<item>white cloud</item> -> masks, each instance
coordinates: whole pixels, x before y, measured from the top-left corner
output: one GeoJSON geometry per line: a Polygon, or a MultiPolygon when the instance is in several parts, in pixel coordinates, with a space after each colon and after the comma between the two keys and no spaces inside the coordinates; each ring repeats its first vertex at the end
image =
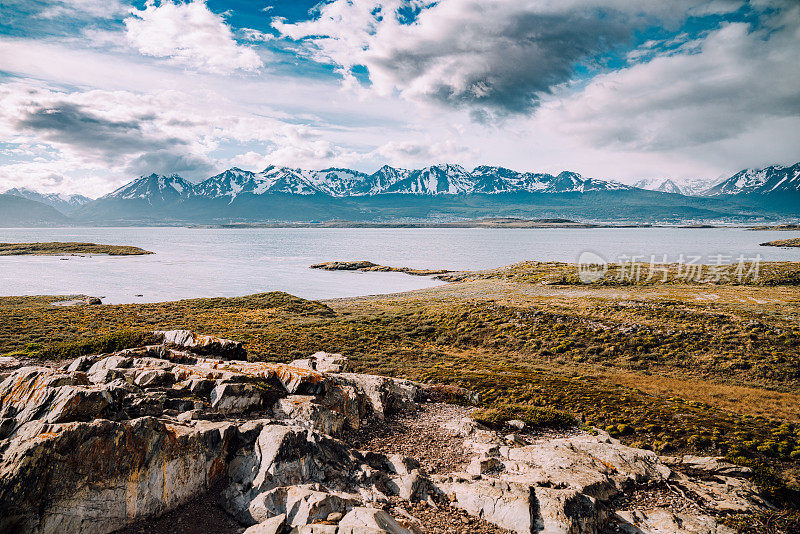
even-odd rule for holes
{"type": "Polygon", "coordinates": [[[380,159],[390,162],[394,165],[409,167],[419,167],[439,163],[457,163],[469,166],[469,162],[474,162],[478,154],[476,150],[461,144],[451,139],[437,142],[428,139],[419,141],[391,141],[380,146],[374,153],[380,159]]]}
{"type": "Polygon", "coordinates": [[[292,123],[233,107],[218,95],[199,92],[160,91],[146,94],[123,91],[97,90],[67,93],[39,84],[17,82],[0,85],[0,98],[5,104],[0,110],[0,137],[14,146],[1,152],[0,190],[19,185],[48,190],[55,172],[67,177],[61,185],[63,189],[73,191],[73,177],[102,173],[83,194],[99,195],[141,174],[177,172],[190,179],[204,178],[232,164],[251,167],[255,164],[262,168],[270,163],[295,167],[319,168],[331,165],[348,165],[361,159],[361,154],[334,141],[322,130],[308,125],[292,123]],[[232,160],[221,157],[221,144],[266,147],[259,160],[253,153],[232,160]]]}
{"type": "MultiPolygon", "coordinates": [[[[633,151],[665,151],[697,149],[715,143],[731,143],[753,132],[768,130],[775,121],[790,119],[800,127],[800,66],[796,54],[800,47],[800,7],[790,24],[754,30],[746,23],[728,24],[687,45],[678,52],[657,55],[649,61],[598,76],[580,91],[554,98],[540,110],[539,119],[562,133],[582,139],[590,146],[633,151]]],[[[800,157],[796,140],[786,139],[781,143],[785,157],[800,157]]],[[[765,142],[773,136],[766,136],[762,143],[746,148],[750,155],[769,148],[765,142]]],[[[742,155],[730,154],[734,161],[742,155]]]]}
{"type": "Polygon", "coordinates": [[[95,18],[109,18],[124,13],[127,7],[119,0],[55,0],[47,5],[37,16],[47,19],[52,19],[64,17],[67,18],[88,19],[95,18]]]}
{"type": "Polygon", "coordinates": [[[557,85],[571,80],[575,65],[628,40],[634,29],[648,23],[670,24],[684,16],[687,7],[703,2],[654,0],[634,3],[616,0],[446,0],[439,2],[388,0],[335,0],[320,7],[318,16],[313,20],[290,24],[278,19],[272,22],[279,33],[308,45],[308,52],[315,60],[337,65],[347,84],[353,84],[352,67],[359,65],[367,67],[374,91],[386,96],[398,91],[405,97],[442,103],[455,107],[468,106],[508,113],[528,113],[536,107],[540,98],[557,85]],[[422,10],[410,25],[398,13],[398,8],[411,4],[422,10]]]}
{"type": "Polygon", "coordinates": [[[221,16],[210,11],[203,0],[194,0],[188,3],[175,3],[170,0],[163,0],[157,5],[155,0],[149,0],[143,10],[132,10],[132,16],[124,20],[127,39],[130,45],[138,49],[144,55],[166,58],[175,63],[195,70],[224,74],[237,70],[254,71],[264,64],[253,48],[238,44],[230,28],[221,16]]]}

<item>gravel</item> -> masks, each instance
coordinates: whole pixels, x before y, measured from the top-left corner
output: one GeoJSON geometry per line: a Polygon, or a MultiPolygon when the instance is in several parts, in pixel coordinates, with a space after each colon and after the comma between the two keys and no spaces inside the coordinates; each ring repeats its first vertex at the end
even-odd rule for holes
{"type": "Polygon", "coordinates": [[[380,425],[375,425],[346,433],[343,438],[351,447],[386,454],[399,454],[417,459],[428,474],[443,474],[464,469],[469,460],[469,456],[463,448],[463,438],[459,437],[456,432],[442,428],[447,422],[468,417],[473,408],[441,403],[421,404],[419,412],[399,414],[388,418],[380,425]]]}

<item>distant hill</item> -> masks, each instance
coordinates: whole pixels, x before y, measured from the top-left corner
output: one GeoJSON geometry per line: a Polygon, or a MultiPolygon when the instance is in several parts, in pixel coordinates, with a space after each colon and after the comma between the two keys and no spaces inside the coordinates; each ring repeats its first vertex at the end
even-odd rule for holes
{"type": "Polygon", "coordinates": [[[66,216],[50,206],[18,196],[6,194],[0,194],[0,227],[30,227],[53,226],[64,226],[70,224],[70,220],[66,216]]]}
{"type": "Polygon", "coordinates": [[[45,204],[54,208],[64,214],[68,215],[77,208],[92,201],[92,199],[82,195],[70,195],[58,193],[42,193],[25,188],[14,188],[4,192],[7,194],[25,198],[45,204]]]}

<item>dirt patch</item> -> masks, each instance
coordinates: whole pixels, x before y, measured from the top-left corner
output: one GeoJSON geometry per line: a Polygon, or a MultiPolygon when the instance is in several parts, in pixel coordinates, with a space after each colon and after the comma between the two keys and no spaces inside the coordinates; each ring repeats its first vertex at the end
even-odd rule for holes
{"type": "Polygon", "coordinates": [[[442,474],[464,469],[469,460],[469,454],[463,449],[463,439],[455,431],[444,428],[445,423],[468,417],[473,409],[455,405],[439,403],[421,404],[417,413],[403,413],[387,418],[382,424],[347,432],[342,439],[353,448],[372,451],[384,454],[399,454],[417,459],[428,474],[442,474]]]}
{"type": "Polygon", "coordinates": [[[611,508],[618,510],[629,510],[633,509],[646,510],[656,508],[665,508],[674,513],[684,512],[699,515],[709,513],[697,503],[691,499],[682,491],[665,483],[635,487],[616,497],[611,501],[611,508]]]}
{"type": "Polygon", "coordinates": [[[217,505],[215,497],[216,492],[211,492],[155,519],[143,520],[118,531],[117,534],[240,534],[244,532],[246,527],[240,525],[217,505]]]}
{"type": "Polygon", "coordinates": [[[401,524],[409,528],[415,526],[427,534],[511,534],[512,531],[501,528],[477,517],[470,515],[463,510],[450,505],[446,501],[435,506],[425,502],[411,502],[403,501],[393,498],[386,510],[401,524]]]}

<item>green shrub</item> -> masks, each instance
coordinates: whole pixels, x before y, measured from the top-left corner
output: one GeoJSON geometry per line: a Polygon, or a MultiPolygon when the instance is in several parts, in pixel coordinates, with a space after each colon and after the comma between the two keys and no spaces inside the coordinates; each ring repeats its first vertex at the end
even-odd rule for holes
{"type": "Polygon", "coordinates": [[[76,341],[47,345],[34,352],[30,353],[31,356],[43,359],[62,360],[92,354],[108,353],[158,342],[151,331],[122,330],[99,336],[83,338],[76,341]]]}
{"type": "Polygon", "coordinates": [[[634,433],[634,429],[631,425],[625,424],[618,424],[616,428],[617,432],[621,435],[627,435],[632,434],[634,433]]]}
{"type": "Polygon", "coordinates": [[[577,425],[578,421],[573,415],[555,409],[515,404],[499,404],[492,407],[478,409],[472,413],[472,419],[491,428],[501,428],[507,421],[516,419],[524,421],[527,428],[567,428],[577,425]]]}

